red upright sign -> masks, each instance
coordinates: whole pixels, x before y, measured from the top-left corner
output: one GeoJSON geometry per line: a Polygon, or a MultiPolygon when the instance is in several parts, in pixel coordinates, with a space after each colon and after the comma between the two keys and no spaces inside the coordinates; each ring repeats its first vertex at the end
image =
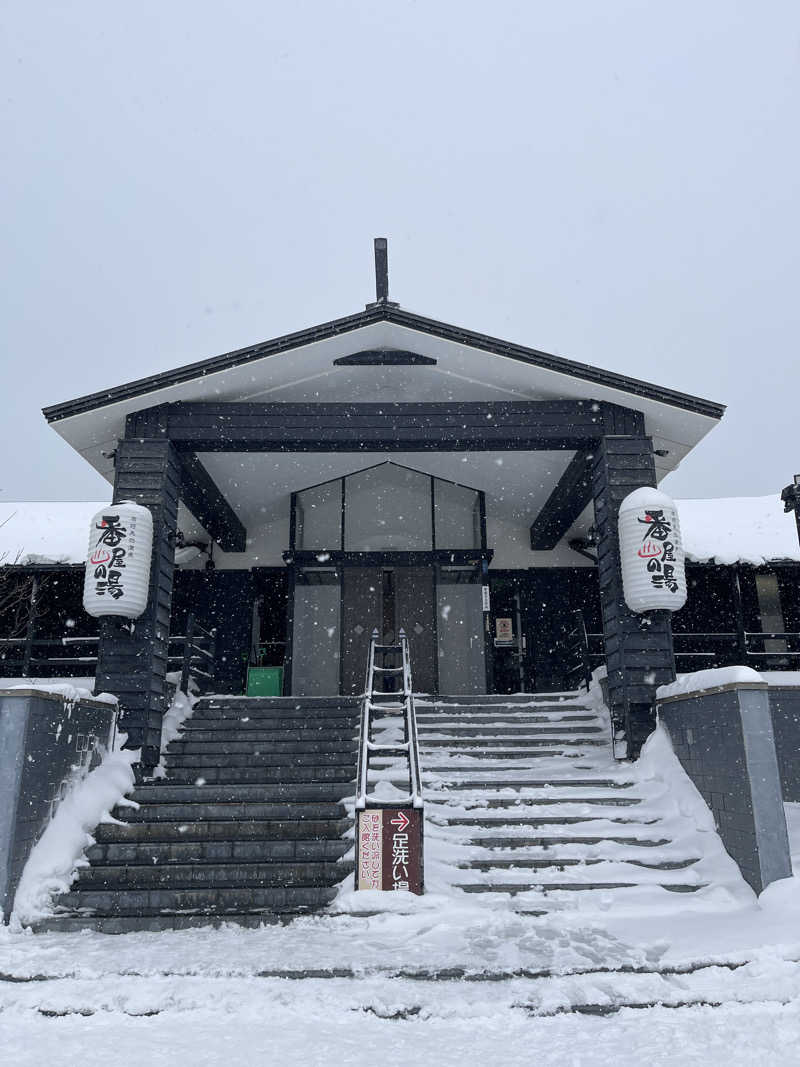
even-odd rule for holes
{"type": "Polygon", "coordinates": [[[422,826],[421,811],[404,807],[403,809],[374,809],[358,812],[358,854],[357,889],[402,890],[422,894],[422,826]]]}

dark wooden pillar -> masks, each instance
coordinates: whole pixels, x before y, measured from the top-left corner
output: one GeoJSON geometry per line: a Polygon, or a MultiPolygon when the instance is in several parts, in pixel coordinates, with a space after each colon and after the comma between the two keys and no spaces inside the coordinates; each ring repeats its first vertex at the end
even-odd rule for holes
{"type": "Polygon", "coordinates": [[[655,726],[654,700],[657,686],[673,681],[675,676],[674,658],[670,615],[668,611],[637,614],[627,608],[623,594],[618,532],[618,513],[621,502],[632,491],[640,487],[657,485],[651,438],[644,436],[620,435],[603,437],[593,460],[593,492],[595,521],[599,537],[598,552],[598,573],[612,715],[625,728],[629,757],[636,758],[644,742],[655,726]]]}
{"type": "Polygon", "coordinates": [[[128,620],[102,619],[96,681],[96,692],[110,692],[118,697],[121,708],[120,729],[128,735],[126,747],[142,750],[141,765],[145,770],[157,766],[160,755],[161,721],[167,706],[166,676],[174,568],[174,544],[180,483],[180,470],[177,453],[169,441],[141,439],[120,441],[115,461],[114,503],[130,500],[148,508],[154,516],[154,539],[148,603],[144,613],[131,625],[128,620]]]}

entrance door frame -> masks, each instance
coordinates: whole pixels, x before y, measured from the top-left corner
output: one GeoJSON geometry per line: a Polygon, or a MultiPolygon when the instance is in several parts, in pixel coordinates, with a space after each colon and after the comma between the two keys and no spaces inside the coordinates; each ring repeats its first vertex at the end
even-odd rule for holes
{"type": "MultiPolygon", "coordinates": [[[[442,565],[455,569],[473,567],[479,575],[479,581],[483,581],[494,554],[491,548],[466,550],[399,551],[395,550],[355,552],[317,550],[287,551],[282,555],[289,571],[287,617],[286,653],[284,675],[284,696],[291,696],[294,655],[294,605],[298,569],[336,570],[342,600],[343,571],[345,567],[399,568],[406,567],[430,567],[434,569],[434,594],[437,588],[442,565]]],[[[487,692],[491,692],[493,676],[493,646],[484,626],[486,682],[487,692]]],[[[437,649],[436,684],[438,693],[438,624],[434,634],[437,649]]],[[[341,625],[340,656],[344,654],[344,634],[341,625]]],[[[341,667],[339,677],[339,691],[342,689],[341,667]]]]}

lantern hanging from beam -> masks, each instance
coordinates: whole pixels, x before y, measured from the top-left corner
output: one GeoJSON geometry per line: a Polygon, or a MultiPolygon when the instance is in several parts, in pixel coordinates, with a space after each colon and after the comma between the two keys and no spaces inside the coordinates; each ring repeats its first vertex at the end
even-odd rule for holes
{"type": "Polygon", "coordinates": [[[147,606],[153,542],[153,520],[151,512],[145,507],[130,501],[125,501],[118,504],[109,505],[97,512],[91,522],[83,598],[84,610],[93,617],[114,616],[134,619],[141,616],[147,606]]]}
{"type": "Polygon", "coordinates": [[[623,588],[626,604],[634,612],[639,613],[657,610],[677,611],[684,606],[687,596],[684,552],[677,507],[670,497],[654,488],[644,487],[633,491],[622,501],[619,511],[619,537],[623,588]]]}

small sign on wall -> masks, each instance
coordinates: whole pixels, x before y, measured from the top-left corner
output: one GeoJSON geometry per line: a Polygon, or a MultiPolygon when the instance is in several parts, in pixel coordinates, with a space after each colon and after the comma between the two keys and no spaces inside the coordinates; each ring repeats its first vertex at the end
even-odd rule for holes
{"type": "Polygon", "coordinates": [[[484,584],[482,587],[482,608],[483,612],[490,612],[490,592],[488,584],[484,584]]]}
{"type": "Polygon", "coordinates": [[[495,638],[498,643],[514,643],[512,618],[501,617],[495,619],[495,638]]]}
{"type": "Polygon", "coordinates": [[[394,809],[373,809],[358,812],[356,889],[407,891],[420,895],[423,891],[422,878],[422,816],[419,810],[408,808],[394,809]]]}

